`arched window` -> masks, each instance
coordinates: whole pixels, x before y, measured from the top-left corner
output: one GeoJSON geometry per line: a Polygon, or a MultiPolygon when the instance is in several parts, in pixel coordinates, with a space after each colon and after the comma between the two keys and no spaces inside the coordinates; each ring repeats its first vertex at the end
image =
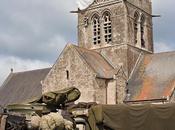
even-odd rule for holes
{"type": "Polygon", "coordinates": [[[140,19],[140,25],[141,29],[140,27],[141,35],[141,47],[144,48],[145,48],[145,44],[144,35],[144,30],[145,32],[144,28],[145,20],[145,16],[143,14],[140,19]]]}
{"type": "Polygon", "coordinates": [[[106,43],[110,43],[112,40],[112,32],[111,21],[111,17],[109,12],[105,12],[103,15],[103,24],[104,34],[104,38],[106,43]]]}
{"type": "Polygon", "coordinates": [[[94,45],[99,44],[101,43],[100,30],[100,21],[98,15],[94,15],[92,18],[93,32],[93,43],[94,45]]]}
{"type": "Polygon", "coordinates": [[[138,35],[138,24],[139,16],[138,12],[135,12],[134,17],[134,36],[135,44],[137,44],[138,40],[137,33],[138,35]]]}

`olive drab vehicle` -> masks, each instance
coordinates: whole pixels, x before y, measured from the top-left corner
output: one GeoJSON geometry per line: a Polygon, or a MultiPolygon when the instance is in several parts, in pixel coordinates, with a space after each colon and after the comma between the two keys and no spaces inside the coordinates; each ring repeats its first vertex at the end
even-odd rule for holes
{"type": "Polygon", "coordinates": [[[50,92],[42,95],[41,97],[30,100],[23,103],[17,104],[13,104],[9,105],[5,108],[3,113],[1,115],[1,128],[0,130],[31,130],[40,130],[38,129],[47,130],[57,130],[55,129],[62,130],[74,130],[76,126],[74,121],[72,117],[66,108],[66,105],[72,103],[78,99],[79,99],[80,95],[80,91],[77,89],[73,87],[69,88],[68,88],[58,91],[50,92]]]}
{"type": "Polygon", "coordinates": [[[84,123],[86,127],[88,123],[89,126],[85,128],[87,129],[85,130],[175,130],[175,104],[171,103],[169,104],[133,104],[107,105],[98,105],[94,106],[89,109],[88,114],[87,123],[84,123]]]}
{"type": "Polygon", "coordinates": [[[28,103],[15,104],[9,105],[1,116],[1,130],[175,130],[175,104],[171,103],[172,104],[131,104],[109,105],[98,105],[95,103],[82,103],[74,104],[73,102],[77,100],[80,96],[80,91],[75,88],[70,88],[55,92],[52,92],[42,95],[42,97],[26,102],[28,103]]]}

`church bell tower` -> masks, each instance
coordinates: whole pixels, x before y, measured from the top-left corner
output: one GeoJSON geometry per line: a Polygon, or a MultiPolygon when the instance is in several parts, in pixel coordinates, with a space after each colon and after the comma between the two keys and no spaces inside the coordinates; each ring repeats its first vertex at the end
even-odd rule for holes
{"type": "Polygon", "coordinates": [[[102,48],[108,46],[123,44],[129,44],[142,49],[150,51],[153,51],[153,46],[152,41],[153,43],[152,32],[152,9],[150,0],[95,0],[89,7],[84,10],[81,11],[78,16],[78,34],[79,46],[81,46],[90,49],[102,48]]]}
{"type": "Polygon", "coordinates": [[[103,56],[107,58],[115,67],[119,66],[123,66],[128,74],[130,73],[138,57],[141,52],[146,53],[153,53],[153,42],[152,19],[152,5],[151,0],[95,0],[87,9],[81,10],[78,14],[78,45],[85,48],[98,51],[103,54],[103,56]]]}

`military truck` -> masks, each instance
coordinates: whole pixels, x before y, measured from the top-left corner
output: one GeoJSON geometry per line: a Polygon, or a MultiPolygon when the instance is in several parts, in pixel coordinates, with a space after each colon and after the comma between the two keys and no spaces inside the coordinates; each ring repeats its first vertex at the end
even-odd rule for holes
{"type": "Polygon", "coordinates": [[[84,124],[84,130],[175,130],[175,104],[171,103],[173,104],[130,104],[110,105],[97,105],[90,108],[88,112],[88,116],[89,117],[80,119],[78,120],[84,124]]]}
{"type": "Polygon", "coordinates": [[[77,100],[80,96],[81,95],[79,90],[74,87],[70,87],[72,88],[68,88],[58,91],[57,91],[46,93],[39,97],[32,99],[29,100],[19,104],[11,104],[6,107],[1,115],[1,130],[25,130],[30,129],[35,130],[33,129],[39,130],[37,129],[48,130],[56,130],[54,129],[63,130],[71,130],[75,129],[75,123],[72,117],[69,113],[66,108],[66,105],[70,104],[77,100]]]}
{"type": "Polygon", "coordinates": [[[73,104],[73,102],[77,100],[80,96],[79,90],[75,88],[69,88],[71,89],[64,90],[60,92],[53,92],[42,95],[42,97],[29,102],[26,104],[14,104],[7,106],[7,113],[4,114],[0,124],[5,127],[0,130],[25,130],[29,129],[34,130],[57,130],[55,129],[62,130],[175,130],[175,104],[171,103],[172,104],[130,104],[108,105],[101,105],[94,103],[85,103],[73,104]],[[45,119],[44,121],[41,119],[45,119]]]}

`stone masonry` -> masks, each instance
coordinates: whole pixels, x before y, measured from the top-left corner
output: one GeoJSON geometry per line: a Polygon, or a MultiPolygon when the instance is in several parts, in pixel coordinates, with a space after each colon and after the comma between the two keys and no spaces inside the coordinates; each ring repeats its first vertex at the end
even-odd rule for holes
{"type": "Polygon", "coordinates": [[[95,51],[105,58],[106,61],[111,64],[115,70],[115,73],[112,79],[98,78],[92,70],[81,58],[76,51],[72,45],[67,45],[61,54],[51,70],[44,81],[42,82],[43,86],[43,93],[50,91],[58,90],[67,87],[74,86],[80,89],[82,94],[79,101],[88,102],[96,102],[104,104],[111,104],[122,103],[126,95],[126,84],[135,66],[140,55],[153,53],[152,21],[152,6],[150,0],[95,0],[93,4],[88,7],[87,9],[83,10],[78,13],[78,46],[86,49],[95,51]],[[137,22],[135,22],[135,16],[136,12],[138,17],[137,22]],[[105,25],[105,20],[108,19],[108,25],[105,25]],[[105,32],[105,26],[107,28],[105,32]]]}

